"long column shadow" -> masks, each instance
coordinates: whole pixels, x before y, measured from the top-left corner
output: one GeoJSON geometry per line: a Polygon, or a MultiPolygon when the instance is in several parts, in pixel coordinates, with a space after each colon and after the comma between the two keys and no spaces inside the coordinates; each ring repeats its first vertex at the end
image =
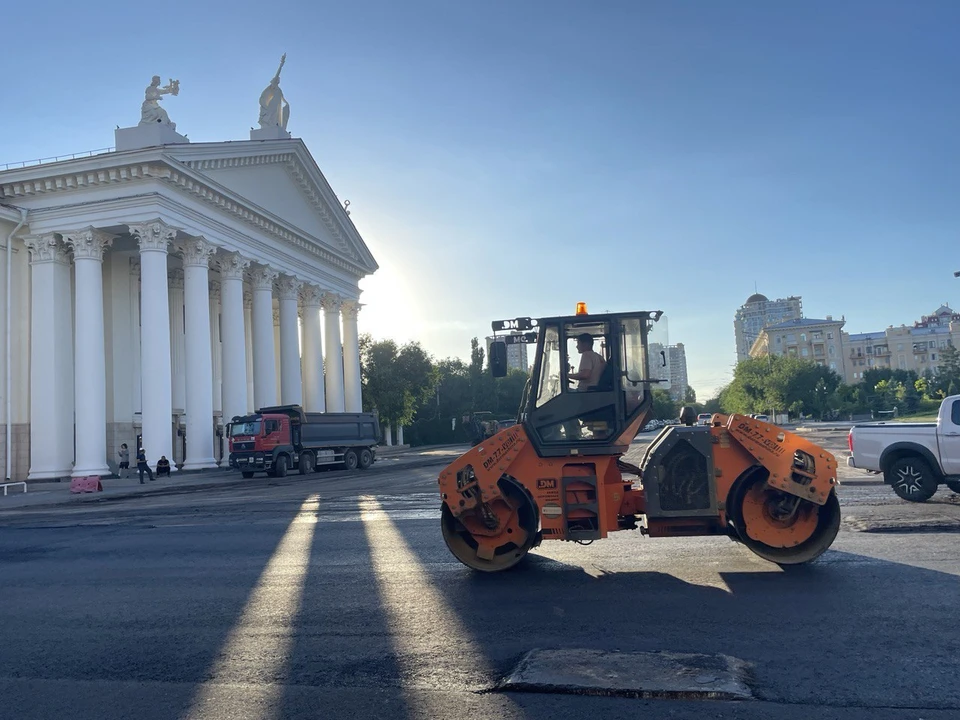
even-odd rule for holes
{"type": "Polygon", "coordinates": [[[402,687],[402,674],[393,651],[394,637],[379,594],[377,574],[356,498],[325,500],[321,497],[315,517],[316,529],[303,589],[302,604],[291,629],[293,636],[285,680],[287,684],[275,717],[348,717],[351,708],[309,707],[325,693],[302,692],[303,687],[345,690],[345,698],[354,689],[369,690],[370,697],[363,700],[374,704],[381,717],[405,717],[405,708],[395,695],[375,696],[378,689],[402,687]]]}
{"type": "MultiPolygon", "coordinates": [[[[4,609],[4,642],[0,644],[0,676],[57,680],[166,683],[169,717],[184,717],[193,703],[198,689],[208,682],[231,631],[238,623],[252,591],[300,505],[299,501],[273,503],[278,522],[267,524],[189,524],[189,507],[181,510],[187,521],[183,526],[152,526],[80,527],[49,529],[5,529],[0,532],[0,548],[11,541],[23,548],[25,535],[30,535],[30,562],[23,562],[23,555],[0,552],[0,602],[4,609]]],[[[110,697],[103,697],[103,717],[110,714],[110,697]]]]}

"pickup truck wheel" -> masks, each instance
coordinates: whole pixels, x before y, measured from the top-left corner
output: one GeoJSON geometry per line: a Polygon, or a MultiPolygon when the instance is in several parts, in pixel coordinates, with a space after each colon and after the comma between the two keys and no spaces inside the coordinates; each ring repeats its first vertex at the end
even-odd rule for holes
{"type": "Polygon", "coordinates": [[[287,473],[287,458],[284,454],[277,457],[274,465],[275,469],[275,477],[279,477],[281,478],[286,477],[287,473]]]}
{"type": "Polygon", "coordinates": [[[352,471],[357,468],[359,460],[357,454],[354,450],[350,449],[344,453],[343,459],[344,469],[352,471]]]}
{"type": "Polygon", "coordinates": [[[955,493],[960,494],[960,481],[956,480],[950,480],[945,483],[950,490],[955,493]]]}
{"type": "Polygon", "coordinates": [[[373,464],[374,458],[372,453],[368,448],[364,448],[359,452],[358,460],[360,469],[367,469],[373,464]]]}
{"type": "Polygon", "coordinates": [[[895,493],[903,499],[914,502],[924,502],[934,495],[938,486],[938,479],[925,461],[919,457],[913,456],[898,458],[888,468],[885,474],[886,481],[890,483],[895,493]]]}

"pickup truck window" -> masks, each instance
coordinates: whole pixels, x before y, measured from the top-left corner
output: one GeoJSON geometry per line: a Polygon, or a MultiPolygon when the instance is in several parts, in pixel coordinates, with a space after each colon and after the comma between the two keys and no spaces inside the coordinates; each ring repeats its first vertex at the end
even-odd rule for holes
{"type": "Polygon", "coordinates": [[[951,419],[954,425],[960,425],[960,400],[955,400],[952,405],[951,412],[951,419]]]}

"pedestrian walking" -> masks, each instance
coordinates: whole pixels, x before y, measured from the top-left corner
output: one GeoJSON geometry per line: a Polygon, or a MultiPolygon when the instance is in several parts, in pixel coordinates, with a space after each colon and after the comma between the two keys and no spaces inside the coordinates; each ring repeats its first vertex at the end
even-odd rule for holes
{"type": "Polygon", "coordinates": [[[123,443],[118,452],[120,459],[118,472],[118,476],[122,478],[128,477],[129,473],[129,463],[130,457],[127,443],[123,443]]]}
{"type": "Polygon", "coordinates": [[[152,469],[148,465],[146,460],[145,449],[141,448],[138,452],[137,459],[138,463],[137,467],[139,475],[139,480],[140,484],[144,484],[144,480],[143,477],[145,472],[148,474],[150,481],[154,481],[155,479],[152,469]]]}

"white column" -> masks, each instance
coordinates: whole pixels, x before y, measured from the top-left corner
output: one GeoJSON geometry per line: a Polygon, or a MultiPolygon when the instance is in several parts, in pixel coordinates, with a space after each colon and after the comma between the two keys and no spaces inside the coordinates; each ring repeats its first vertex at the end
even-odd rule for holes
{"type": "Polygon", "coordinates": [[[71,475],[74,455],[74,401],[72,304],[68,248],[55,234],[25,238],[25,243],[30,252],[31,275],[30,354],[30,459],[29,480],[60,478],[71,475]]]}
{"type": "MultiPolygon", "coordinates": [[[[177,230],[159,221],[129,225],[130,234],[138,241],[141,261],[141,310],[140,314],[142,442],[149,465],[155,466],[162,454],[172,459],[172,412],[170,327],[167,267],[168,246],[175,238],[177,230]]],[[[131,448],[133,456],[137,448],[131,448]]]]}
{"type": "Polygon", "coordinates": [[[243,309],[245,346],[244,350],[245,356],[245,371],[247,392],[245,411],[251,411],[255,409],[253,350],[253,322],[252,318],[253,298],[253,292],[244,288],[243,295],[243,309]]]}
{"type": "Polygon", "coordinates": [[[183,470],[197,470],[215,467],[216,463],[213,454],[212,356],[211,343],[209,291],[209,262],[216,250],[216,246],[197,236],[180,245],[179,250],[183,253],[186,319],[185,327],[186,341],[185,347],[186,369],[186,456],[183,470]]]}
{"type": "Polygon", "coordinates": [[[252,311],[253,333],[254,399],[255,409],[277,405],[275,367],[272,296],[273,290],[273,282],[278,276],[277,272],[266,266],[257,266],[251,273],[253,288],[253,307],[252,311]]]}
{"type": "MultiPolygon", "coordinates": [[[[138,255],[130,258],[130,293],[127,300],[131,303],[130,336],[132,340],[131,356],[132,364],[132,400],[131,415],[141,414],[142,409],[141,398],[141,350],[140,327],[140,256],[138,255]]],[[[128,443],[133,460],[136,449],[128,443]]]]}
{"type": "Polygon", "coordinates": [[[340,311],[342,299],[337,293],[325,292],[322,297],[321,302],[324,310],[325,368],[326,412],[345,412],[344,397],[343,355],[341,346],[340,323],[340,311]]]}
{"type": "Polygon", "coordinates": [[[222,393],[221,386],[222,380],[221,321],[221,312],[220,308],[221,302],[221,283],[216,281],[210,281],[209,286],[210,339],[211,347],[212,389],[212,405],[214,414],[222,411],[222,393]]]}
{"type": "Polygon", "coordinates": [[[281,405],[303,405],[302,393],[298,321],[298,309],[299,293],[302,283],[294,277],[282,276],[278,282],[279,302],[281,374],[281,405]]]}
{"type": "Polygon", "coordinates": [[[362,400],[359,346],[359,337],[357,316],[362,306],[357,300],[344,300],[341,311],[343,327],[343,369],[346,412],[362,412],[362,400]]]}
{"type": "Polygon", "coordinates": [[[181,414],[185,407],[185,341],[184,281],[184,271],[180,268],[174,268],[168,272],[169,304],[171,348],[172,396],[172,407],[181,414]]]}
{"type": "Polygon", "coordinates": [[[72,476],[77,477],[111,474],[106,459],[106,370],[103,289],[103,256],[105,249],[111,245],[114,237],[89,226],[83,230],[63,235],[65,242],[72,247],[74,255],[76,300],[75,305],[75,462],[72,476]]]}
{"type": "Polygon", "coordinates": [[[221,278],[221,332],[222,342],[221,355],[222,377],[222,414],[224,427],[236,416],[246,414],[248,407],[247,393],[245,319],[243,275],[250,263],[237,253],[229,253],[220,257],[218,262],[221,278]]]}
{"type": "Polygon", "coordinates": [[[391,446],[393,445],[391,424],[387,423],[384,426],[384,444],[387,446],[391,446]]]}
{"type": "Polygon", "coordinates": [[[323,353],[320,312],[322,293],[318,287],[307,285],[301,293],[303,312],[303,340],[302,369],[304,400],[304,407],[307,412],[325,412],[325,400],[323,362],[323,353]]]}
{"type": "Polygon", "coordinates": [[[403,434],[404,427],[398,423],[397,432],[397,445],[403,446],[404,442],[404,432],[403,434]]]}
{"type": "Polygon", "coordinates": [[[278,400],[281,396],[281,378],[282,370],[280,348],[280,318],[279,307],[274,307],[273,312],[274,335],[275,383],[275,396],[278,400]]]}

